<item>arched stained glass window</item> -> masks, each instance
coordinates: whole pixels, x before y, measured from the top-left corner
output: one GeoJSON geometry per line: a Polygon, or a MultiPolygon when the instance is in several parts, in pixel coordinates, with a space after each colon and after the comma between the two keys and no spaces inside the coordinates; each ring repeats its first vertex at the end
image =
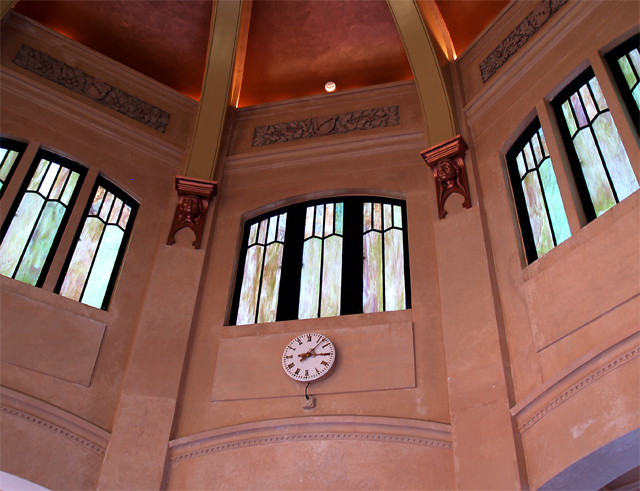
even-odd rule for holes
{"type": "Polygon", "coordinates": [[[138,207],[137,202],[106,179],[99,177],[97,181],[83,222],[76,237],[73,248],[68,258],[55,291],[64,296],[98,308],[107,309],[138,207]]]}
{"type": "Polygon", "coordinates": [[[42,286],[47,272],[87,170],[76,163],[42,150],[38,153],[20,192],[1,231],[2,239],[0,246],[0,274],[37,286],[42,286]]]}
{"type": "Polygon", "coordinates": [[[586,214],[589,220],[594,219],[640,188],[599,85],[590,67],[575,80],[552,101],[561,129],[586,214]]]}
{"type": "Polygon", "coordinates": [[[506,155],[509,174],[528,260],[529,264],[550,250],[555,246],[570,237],[571,233],[554,171],[539,120],[536,118],[515,143],[506,155]]]}
{"type": "Polygon", "coordinates": [[[23,143],[5,139],[0,139],[0,198],[1,198],[7,185],[8,184],[23,153],[27,146],[27,145],[23,143]]]}
{"type": "Polygon", "coordinates": [[[234,325],[386,311],[410,308],[409,277],[405,204],[400,200],[349,196],[296,204],[246,222],[229,322],[234,325]],[[277,223],[278,233],[270,238],[272,227],[277,223]]]}
{"type": "Polygon", "coordinates": [[[605,55],[610,67],[637,130],[640,132],[640,35],[636,35],[605,55]]]}

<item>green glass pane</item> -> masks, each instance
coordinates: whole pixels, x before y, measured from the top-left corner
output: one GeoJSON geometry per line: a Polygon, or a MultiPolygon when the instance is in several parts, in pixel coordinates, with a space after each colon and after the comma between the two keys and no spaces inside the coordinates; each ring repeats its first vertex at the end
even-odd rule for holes
{"type": "Polygon", "coordinates": [[[67,168],[62,167],[60,171],[53,186],[50,194],[49,199],[55,200],[59,199],[68,176],[71,171],[67,168]]]}
{"type": "Polygon", "coordinates": [[[394,205],[394,226],[398,228],[402,228],[403,227],[402,222],[402,210],[400,206],[394,205]]]}
{"type": "Polygon", "coordinates": [[[263,250],[263,246],[253,246],[247,250],[239,304],[238,313],[236,324],[239,325],[251,324],[255,323],[255,319],[258,297],[260,274],[262,268],[263,250]]]}
{"type": "Polygon", "coordinates": [[[40,195],[30,192],[25,194],[13,218],[0,247],[0,274],[11,277],[13,276],[23,251],[26,246],[30,235],[35,225],[41,210],[44,204],[44,200],[40,195]]]}
{"type": "Polygon", "coordinates": [[[576,136],[573,142],[584,176],[589,193],[597,216],[602,214],[616,204],[614,197],[606,176],[597,148],[593,139],[591,131],[587,128],[580,131],[576,136]]]}
{"type": "Polygon", "coordinates": [[[385,232],[384,248],[385,262],[385,310],[388,311],[402,310],[406,308],[405,291],[404,266],[403,235],[403,231],[396,229],[392,229],[385,232]]]}
{"type": "Polygon", "coordinates": [[[383,297],[383,293],[384,283],[383,279],[382,234],[377,232],[369,232],[364,235],[363,240],[363,251],[364,255],[363,264],[363,313],[380,312],[384,310],[383,297]]]}
{"type": "Polygon", "coordinates": [[[0,147],[0,161],[3,161],[5,157],[5,156],[11,151],[5,148],[0,147]]]}
{"type": "Polygon", "coordinates": [[[28,190],[32,191],[36,191],[40,185],[45,174],[48,168],[50,162],[44,159],[41,159],[35,172],[28,186],[28,190]]]}
{"type": "Polygon", "coordinates": [[[636,73],[640,73],[640,54],[637,48],[632,50],[628,53],[628,55],[636,71],[636,73]]]}
{"type": "Polygon", "coordinates": [[[640,85],[637,85],[633,91],[632,90],[632,95],[638,107],[639,110],[640,108],[640,85]]]}
{"type": "Polygon", "coordinates": [[[604,158],[619,201],[624,199],[638,189],[638,183],[625,150],[611,116],[610,111],[600,115],[593,124],[593,127],[604,158]]]}
{"type": "Polygon", "coordinates": [[[336,234],[341,235],[343,234],[343,225],[344,207],[343,203],[337,203],[335,211],[335,229],[336,234]]]}
{"type": "Polygon", "coordinates": [[[591,120],[595,117],[598,112],[598,109],[595,104],[592,98],[589,90],[587,85],[583,85],[579,90],[588,116],[588,119],[591,120]]]}
{"type": "Polygon", "coordinates": [[[324,243],[321,306],[320,317],[340,316],[341,285],[342,271],[342,238],[334,235],[325,239],[324,243]]]}
{"type": "Polygon", "coordinates": [[[15,279],[34,285],[36,284],[48,255],[66,210],[64,206],[57,202],[47,202],[37,223],[34,232],[29,241],[23,258],[15,274],[15,279]]]}
{"type": "Polygon", "coordinates": [[[324,237],[330,236],[333,232],[334,218],[334,205],[335,204],[331,203],[326,205],[325,219],[324,232],[324,237]]]}
{"type": "Polygon", "coordinates": [[[637,77],[632,68],[628,58],[624,56],[618,60],[621,69],[625,79],[630,89],[634,86],[637,81],[637,77]]]}
{"type": "Polygon", "coordinates": [[[60,292],[61,295],[76,300],[80,300],[81,294],[88,276],[99,241],[105,226],[102,221],[94,217],[88,217],[85,222],[80,236],[77,242],[67,271],[60,292]]]}
{"type": "Polygon", "coordinates": [[[304,234],[305,240],[313,235],[314,210],[316,209],[313,207],[309,207],[306,209],[305,230],[305,236],[304,234]]]}
{"type": "Polygon", "coordinates": [[[260,298],[260,303],[258,313],[258,323],[273,322],[276,320],[279,287],[280,283],[281,269],[284,244],[275,242],[267,246],[265,260],[260,298]]]}
{"type": "Polygon", "coordinates": [[[600,111],[608,110],[608,106],[596,78],[594,77],[588,82],[592,90],[600,111]]]}
{"type": "Polygon", "coordinates": [[[536,251],[539,257],[546,253],[554,247],[549,220],[546,211],[537,172],[533,172],[526,175],[522,182],[524,194],[536,251]]]}
{"type": "MultiPolygon", "coordinates": [[[[17,158],[19,152],[12,151],[8,151],[8,154],[0,167],[0,180],[4,183],[17,158]]],[[[1,149],[6,153],[7,152],[5,149],[1,149]]]]}
{"type": "Polygon", "coordinates": [[[557,245],[571,236],[571,234],[563,203],[552,164],[550,159],[546,159],[539,167],[540,176],[545,195],[547,205],[551,219],[551,223],[556,240],[557,245]]]}
{"type": "Polygon", "coordinates": [[[66,205],[68,205],[72,196],[80,176],[77,172],[73,172],[68,180],[61,198],[59,199],[66,205]]]}
{"type": "Polygon", "coordinates": [[[114,271],[115,262],[124,236],[124,231],[115,225],[108,225],[105,231],[99,246],[98,250],[81,302],[96,308],[101,308],[102,306],[108,285],[114,271]]]}
{"type": "Polygon", "coordinates": [[[300,297],[299,301],[298,318],[301,319],[316,318],[318,313],[320,286],[322,240],[316,238],[312,238],[304,242],[303,253],[303,260],[301,276],[300,297]]]}
{"type": "Polygon", "coordinates": [[[565,101],[561,107],[566,122],[569,130],[570,136],[573,137],[577,130],[577,127],[569,102],[565,101]]]}

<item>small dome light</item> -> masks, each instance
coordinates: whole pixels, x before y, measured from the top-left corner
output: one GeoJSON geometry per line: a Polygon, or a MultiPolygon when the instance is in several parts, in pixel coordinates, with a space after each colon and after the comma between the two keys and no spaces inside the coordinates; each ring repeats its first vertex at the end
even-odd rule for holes
{"type": "Polygon", "coordinates": [[[336,88],[336,84],[332,81],[328,81],[324,86],[326,91],[329,92],[333,92],[336,88]]]}

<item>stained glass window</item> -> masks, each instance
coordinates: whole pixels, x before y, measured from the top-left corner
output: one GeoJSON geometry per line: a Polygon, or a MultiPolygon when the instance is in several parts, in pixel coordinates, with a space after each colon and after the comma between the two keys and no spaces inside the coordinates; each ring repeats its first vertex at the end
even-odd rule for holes
{"type": "Polygon", "coordinates": [[[37,155],[20,192],[1,230],[2,241],[0,245],[0,274],[37,286],[41,287],[85,175],[86,169],[71,161],[41,150],[37,155]]]}
{"type": "Polygon", "coordinates": [[[638,189],[638,183],[599,85],[590,67],[565,89],[552,101],[561,129],[568,154],[587,218],[591,220],[605,212],[638,189]]]}
{"type": "Polygon", "coordinates": [[[0,198],[1,198],[7,185],[9,182],[15,170],[17,164],[21,157],[27,145],[22,143],[5,139],[0,139],[0,198]]]}
{"type": "Polygon", "coordinates": [[[636,35],[619,46],[606,55],[610,67],[637,130],[640,132],[640,35],[636,35]]]}
{"type": "Polygon", "coordinates": [[[571,233],[545,139],[537,117],[515,143],[507,154],[507,160],[509,173],[528,260],[530,263],[550,250],[555,246],[570,237],[571,233]]]}
{"type": "Polygon", "coordinates": [[[399,200],[349,196],[296,204],[248,221],[245,226],[229,320],[230,324],[243,324],[324,317],[405,309],[410,307],[410,297],[405,205],[399,200]]]}
{"type": "Polygon", "coordinates": [[[68,258],[55,291],[64,296],[98,308],[107,308],[136,214],[138,205],[132,198],[104,178],[99,177],[94,188],[93,196],[85,213],[85,217],[76,237],[75,244],[68,258]]]}

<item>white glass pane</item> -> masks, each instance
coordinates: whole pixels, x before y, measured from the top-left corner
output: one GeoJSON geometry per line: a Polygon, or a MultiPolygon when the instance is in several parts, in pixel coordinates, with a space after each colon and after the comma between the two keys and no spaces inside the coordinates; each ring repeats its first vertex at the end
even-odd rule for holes
{"type": "Polygon", "coordinates": [[[124,231],[115,225],[108,225],[103,236],[83,295],[81,301],[96,308],[101,308],[109,282],[112,276],[116,259],[124,236],[124,231]]]}
{"type": "Polygon", "coordinates": [[[256,310],[257,306],[260,277],[260,273],[262,268],[263,250],[263,246],[253,246],[247,250],[241,290],[240,299],[236,324],[239,325],[251,324],[255,323],[256,310]]]}
{"type": "Polygon", "coordinates": [[[322,241],[316,238],[312,238],[304,242],[303,255],[303,260],[301,276],[300,296],[298,314],[298,319],[318,318],[318,313],[320,286],[321,260],[322,248],[322,241]]]}
{"type": "Polygon", "coordinates": [[[284,244],[276,243],[271,243],[267,248],[265,259],[260,297],[260,302],[258,314],[258,323],[275,322],[276,318],[280,280],[282,260],[284,244]]]}
{"type": "Polygon", "coordinates": [[[377,232],[369,232],[364,235],[363,240],[364,251],[363,278],[363,313],[380,312],[384,310],[383,295],[383,291],[384,283],[383,279],[382,234],[377,232]]]}
{"type": "Polygon", "coordinates": [[[342,268],[342,246],[343,238],[336,236],[331,236],[324,240],[324,251],[322,283],[321,317],[338,316],[340,311],[342,268]]]}
{"type": "Polygon", "coordinates": [[[388,311],[402,310],[406,308],[404,269],[403,232],[397,229],[392,229],[385,232],[384,250],[385,260],[385,310],[388,311]]]}

